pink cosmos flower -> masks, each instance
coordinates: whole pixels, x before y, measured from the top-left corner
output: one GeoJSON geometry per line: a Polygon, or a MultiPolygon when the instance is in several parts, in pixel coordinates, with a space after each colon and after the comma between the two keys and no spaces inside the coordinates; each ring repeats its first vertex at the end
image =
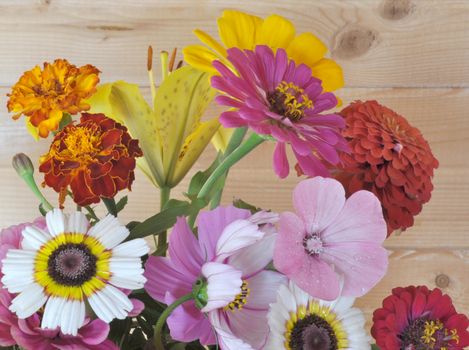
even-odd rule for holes
{"type": "Polygon", "coordinates": [[[235,350],[259,349],[264,345],[268,334],[267,315],[270,303],[275,301],[277,289],[286,279],[277,272],[264,270],[272,259],[275,236],[271,223],[276,220],[276,215],[262,212],[251,216],[250,212],[230,206],[201,213],[198,219],[198,241],[184,219],[179,218],[170,237],[169,250],[169,257],[150,257],[145,267],[145,275],[148,279],[145,288],[154,299],[169,304],[179,298],[192,292],[194,285],[201,283],[205,285],[199,294],[204,303],[198,307],[194,301],[186,302],[175,310],[168,319],[168,323],[172,338],[181,341],[188,342],[198,339],[205,345],[219,343],[222,349],[235,350]]]}
{"type": "Polygon", "coordinates": [[[318,177],[300,182],[296,187],[293,194],[293,203],[297,213],[286,212],[281,214],[279,222],[279,230],[274,252],[274,266],[281,272],[285,274],[301,288],[314,297],[326,300],[334,300],[339,296],[341,288],[339,281],[343,279],[342,296],[358,297],[365,294],[378,283],[385,274],[388,263],[388,255],[382,244],[386,237],[387,231],[380,203],[373,193],[366,191],[358,191],[346,200],[343,186],[336,180],[318,177]]]}
{"type": "Polygon", "coordinates": [[[337,100],[333,93],[323,91],[321,80],[312,76],[311,68],[303,64],[296,65],[294,61],[289,61],[285,50],[279,49],[274,54],[268,46],[256,46],[254,51],[233,48],[228,50],[228,59],[240,75],[235,74],[220,61],[212,63],[222,76],[212,76],[212,86],[226,94],[217,98],[217,103],[233,108],[221,114],[220,121],[224,127],[249,127],[259,134],[271,136],[277,140],[273,161],[274,170],[279,177],[285,178],[289,172],[289,165],[286,153],[286,144],[290,144],[302,173],[311,176],[329,174],[326,164],[337,164],[339,160],[338,151],[348,151],[345,139],[341,136],[340,131],[345,125],[343,118],[335,114],[319,114],[337,105],[337,100]]]}

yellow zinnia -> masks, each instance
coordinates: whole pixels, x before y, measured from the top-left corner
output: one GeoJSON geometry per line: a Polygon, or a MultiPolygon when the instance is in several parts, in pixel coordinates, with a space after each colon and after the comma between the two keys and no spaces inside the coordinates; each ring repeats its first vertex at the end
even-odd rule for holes
{"type": "MultiPolygon", "coordinates": [[[[162,55],[164,77],[158,89],[153,89],[153,77],[150,78],[152,86],[153,100],[153,107],[148,106],[137,85],[122,81],[101,85],[98,89],[97,93],[88,100],[92,113],[103,113],[113,119],[126,126],[133,137],[139,140],[139,144],[143,152],[143,158],[137,159],[137,164],[157,187],[173,188],[181,181],[205,148],[219,127],[218,117],[205,121],[201,121],[202,116],[215,94],[209,83],[208,74],[186,65],[168,74],[168,67],[167,56],[162,55]]],[[[151,74],[151,63],[148,68],[151,74]]]]}
{"type": "Polygon", "coordinates": [[[183,50],[185,60],[194,67],[213,74],[217,72],[212,65],[213,60],[220,60],[226,65],[230,65],[226,58],[228,49],[234,47],[252,50],[257,45],[266,45],[275,50],[279,48],[285,49],[290,59],[294,60],[298,64],[304,63],[311,68],[313,75],[321,80],[325,91],[333,91],[343,87],[344,81],[341,67],[334,61],[324,57],[328,50],[326,46],[314,34],[306,32],[296,35],[294,25],[288,20],[276,14],[271,15],[264,19],[235,10],[225,10],[218,20],[219,35],[223,45],[202,30],[196,29],[194,33],[204,45],[190,45],[183,50]]]}
{"type": "Polygon", "coordinates": [[[27,128],[35,138],[39,136],[44,138],[48,136],[49,132],[57,130],[64,113],[75,114],[81,111],[86,111],[90,106],[83,101],[94,93],[99,80],[99,70],[90,64],[80,67],[70,64],[66,59],[57,59],[52,63],[45,62],[42,70],[38,65],[31,70],[25,72],[13,87],[7,105],[8,111],[16,114],[12,118],[17,119],[22,115],[27,116],[27,128]]]}

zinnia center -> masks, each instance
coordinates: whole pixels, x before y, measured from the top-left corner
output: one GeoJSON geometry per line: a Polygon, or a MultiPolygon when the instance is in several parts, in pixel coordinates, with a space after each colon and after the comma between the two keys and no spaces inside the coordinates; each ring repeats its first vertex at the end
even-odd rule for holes
{"type": "Polygon", "coordinates": [[[80,286],[84,283],[92,278],[96,273],[97,266],[96,265],[97,259],[96,257],[85,244],[66,243],[61,245],[52,252],[48,260],[48,274],[57,284],[68,286],[80,286]]]}
{"type": "Polygon", "coordinates": [[[290,334],[289,349],[294,350],[338,350],[338,341],[334,331],[330,324],[326,320],[319,316],[314,314],[311,314],[297,321],[293,327],[290,334]]]}
{"type": "Polygon", "coordinates": [[[270,104],[270,110],[292,121],[298,121],[305,116],[304,115],[305,110],[313,107],[313,103],[303,89],[293,83],[289,83],[282,81],[275,89],[274,91],[268,94],[268,100],[270,104]]]}
{"type": "Polygon", "coordinates": [[[401,339],[402,349],[427,350],[433,350],[450,349],[450,342],[455,341],[459,341],[459,337],[456,330],[448,330],[440,320],[429,320],[425,318],[420,318],[413,321],[404,331],[399,337],[401,339]]]}
{"type": "Polygon", "coordinates": [[[235,298],[232,302],[227,305],[224,309],[233,311],[242,309],[245,304],[247,303],[247,299],[249,295],[250,291],[250,290],[246,281],[243,281],[242,285],[241,286],[241,291],[235,298]]]}

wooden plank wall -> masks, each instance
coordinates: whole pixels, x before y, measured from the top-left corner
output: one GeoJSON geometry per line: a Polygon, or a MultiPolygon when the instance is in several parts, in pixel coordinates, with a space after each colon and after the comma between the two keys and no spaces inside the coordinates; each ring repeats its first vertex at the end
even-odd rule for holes
{"type": "MultiPolygon", "coordinates": [[[[122,79],[140,84],[148,95],[145,66],[147,45],[151,44],[158,49],[180,48],[196,41],[190,30],[199,27],[216,34],[215,20],[224,8],[244,9],[261,16],[276,12],[293,20],[299,31],[314,31],[331,49],[332,55],[344,68],[347,87],[340,92],[345,104],[356,99],[376,99],[405,115],[412,123],[420,128],[440,161],[440,166],[434,179],[435,189],[432,200],[418,217],[413,228],[388,240],[386,244],[391,253],[391,263],[388,275],[370,294],[357,302],[369,316],[393,287],[414,284],[439,285],[452,296],[459,311],[469,313],[469,158],[469,119],[467,104],[469,100],[469,1],[459,0],[315,0],[267,1],[227,0],[1,0],[0,8],[0,227],[8,226],[36,216],[35,201],[10,167],[11,156],[20,150],[29,153],[35,160],[47,148],[47,142],[36,143],[27,135],[22,122],[12,122],[5,108],[6,94],[22,72],[39,63],[63,56],[78,65],[91,63],[102,69],[102,81],[122,79]]],[[[224,197],[225,204],[235,196],[278,211],[291,208],[290,192],[298,180],[294,175],[283,181],[276,179],[271,169],[272,145],[264,145],[232,171],[224,197]]],[[[130,201],[123,217],[127,220],[139,220],[155,212],[158,207],[157,193],[139,172],[130,201]]],[[[197,165],[197,170],[208,165],[215,153],[210,148],[197,165]]],[[[188,185],[186,180],[177,188],[181,191],[188,185]]],[[[55,194],[48,192],[47,196],[55,201],[55,194]]],[[[212,108],[209,113],[214,114],[220,109],[212,108]]]]}

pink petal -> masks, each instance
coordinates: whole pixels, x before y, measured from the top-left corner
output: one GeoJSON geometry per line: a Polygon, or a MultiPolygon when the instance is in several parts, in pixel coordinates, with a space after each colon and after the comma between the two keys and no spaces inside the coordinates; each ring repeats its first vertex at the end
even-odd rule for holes
{"type": "Polygon", "coordinates": [[[229,325],[225,319],[223,312],[215,311],[211,311],[209,315],[210,322],[214,328],[217,334],[218,341],[221,349],[226,350],[254,350],[251,346],[233,334],[229,325]]]}
{"type": "Polygon", "coordinates": [[[174,268],[185,275],[188,275],[196,277],[200,274],[200,269],[204,261],[204,259],[200,250],[199,244],[195,236],[187,223],[185,218],[178,218],[170,236],[169,243],[169,255],[174,268]]]}
{"type": "Polygon", "coordinates": [[[101,344],[107,337],[110,329],[109,324],[99,319],[97,319],[92,321],[83,327],[79,331],[79,335],[83,338],[83,342],[88,344],[93,345],[101,344]]]}
{"type": "Polygon", "coordinates": [[[216,250],[217,260],[220,261],[233,254],[241,249],[249,246],[260,240],[264,235],[257,225],[247,220],[237,220],[226,226],[216,245],[216,250]]]}
{"type": "Polygon", "coordinates": [[[331,224],[323,230],[321,237],[325,243],[350,242],[368,242],[378,244],[382,243],[386,239],[387,233],[386,223],[383,216],[381,204],[377,197],[372,193],[368,191],[358,191],[351,195],[347,200],[341,212],[331,224]]]}
{"type": "Polygon", "coordinates": [[[243,309],[256,310],[268,310],[270,304],[276,301],[277,293],[280,286],[287,283],[288,279],[283,275],[274,271],[265,270],[246,280],[250,291],[249,295],[247,299],[247,303],[243,309]]]}
{"type": "Polygon", "coordinates": [[[222,113],[221,114],[219,118],[220,123],[225,127],[230,128],[242,127],[246,126],[246,121],[242,118],[241,117],[237,111],[226,111],[222,113]]]}
{"type": "Polygon", "coordinates": [[[280,178],[284,178],[288,176],[289,172],[289,164],[286,152],[286,148],[285,143],[279,142],[276,145],[273,156],[273,167],[275,172],[280,178]]]}
{"type": "Polygon", "coordinates": [[[250,218],[250,210],[240,209],[233,206],[223,207],[220,206],[213,210],[201,212],[198,217],[197,221],[198,229],[198,236],[200,248],[205,258],[205,261],[211,261],[215,256],[217,242],[226,226],[232,222],[237,220],[250,218]]]}
{"type": "Polygon", "coordinates": [[[303,156],[293,150],[296,158],[304,174],[311,177],[316,176],[329,176],[330,173],[327,167],[312,153],[306,156],[303,156]]]}
{"type": "Polygon", "coordinates": [[[198,277],[196,276],[186,276],[176,269],[174,267],[169,259],[164,257],[160,257],[150,256],[145,265],[145,270],[144,274],[147,279],[147,281],[144,287],[148,294],[157,301],[164,302],[166,293],[170,291],[178,296],[184,295],[188,293],[192,290],[192,285],[198,277]]]}
{"type": "Polygon", "coordinates": [[[254,274],[263,269],[272,261],[275,242],[276,237],[276,233],[268,233],[259,241],[237,252],[229,257],[228,262],[229,264],[242,272],[243,278],[246,278],[254,274]]]}
{"type": "MultiPolygon", "coordinates": [[[[194,301],[188,301],[175,309],[168,318],[167,322],[170,329],[171,337],[176,340],[184,342],[189,342],[199,340],[204,345],[210,345],[216,343],[213,330],[209,321],[202,312],[196,308],[194,301]]],[[[166,297],[166,303],[170,304],[178,299],[169,293],[166,297]]]]}
{"type": "Polygon", "coordinates": [[[277,235],[277,239],[275,245],[273,259],[275,268],[288,276],[289,276],[300,268],[305,259],[306,253],[303,246],[303,240],[306,233],[303,221],[293,213],[286,212],[281,214],[279,222],[279,231],[277,235]]]}
{"type": "Polygon", "coordinates": [[[229,265],[215,262],[210,262],[203,265],[202,270],[202,274],[207,280],[207,290],[208,300],[206,305],[201,310],[202,312],[206,312],[225,307],[235,299],[237,295],[241,293],[242,279],[242,272],[229,265]]]}
{"type": "Polygon", "coordinates": [[[231,313],[227,312],[226,317],[228,320],[232,334],[237,338],[251,345],[253,349],[262,349],[266,342],[269,333],[269,329],[267,317],[268,309],[259,311],[257,310],[244,309],[244,308],[231,313]]]}
{"type": "Polygon", "coordinates": [[[135,317],[141,314],[142,311],[144,310],[145,306],[143,302],[137,299],[131,298],[130,301],[132,302],[133,308],[129,313],[128,316],[131,317],[135,317]]]}
{"type": "Polygon", "coordinates": [[[359,297],[364,295],[370,291],[384,276],[387,270],[388,262],[388,254],[386,249],[375,243],[361,242],[341,242],[339,243],[328,243],[324,252],[320,255],[321,259],[336,267],[336,271],[344,276],[344,283],[342,291],[343,296],[359,297]]]}
{"type": "Polygon", "coordinates": [[[296,272],[286,275],[302,289],[313,297],[329,301],[337,299],[340,294],[340,283],[336,272],[325,261],[321,260],[323,255],[322,253],[321,258],[308,256],[308,257],[296,272]]]}
{"type": "Polygon", "coordinates": [[[305,223],[307,233],[319,233],[334,220],[343,208],[345,201],[345,192],[343,186],[336,180],[328,178],[316,177],[314,178],[305,180],[299,183],[294,190],[293,197],[293,201],[296,211],[305,223]]]}

